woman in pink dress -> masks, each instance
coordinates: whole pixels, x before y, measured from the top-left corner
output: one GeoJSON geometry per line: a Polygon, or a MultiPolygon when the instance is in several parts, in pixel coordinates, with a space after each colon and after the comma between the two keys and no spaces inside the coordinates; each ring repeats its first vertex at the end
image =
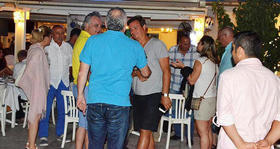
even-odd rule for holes
{"type": "Polygon", "coordinates": [[[28,50],[26,67],[24,72],[19,82],[19,86],[23,89],[30,103],[30,108],[28,116],[28,123],[29,127],[28,132],[28,141],[26,145],[26,149],[33,149],[37,148],[35,143],[38,130],[38,125],[40,118],[44,117],[44,115],[46,108],[46,104],[47,94],[49,86],[49,67],[48,63],[47,58],[44,51],[44,47],[49,45],[51,40],[51,29],[45,26],[42,26],[32,31],[32,36],[31,40],[32,44],[28,50]]]}

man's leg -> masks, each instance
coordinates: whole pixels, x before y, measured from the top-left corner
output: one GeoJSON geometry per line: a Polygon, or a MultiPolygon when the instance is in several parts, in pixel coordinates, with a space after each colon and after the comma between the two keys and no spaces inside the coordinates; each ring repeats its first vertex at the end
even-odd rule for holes
{"type": "Polygon", "coordinates": [[[154,147],[154,139],[151,137],[153,137],[152,135],[152,131],[148,130],[141,129],[140,132],[140,137],[137,145],[137,149],[153,149],[154,147]]]}
{"type": "Polygon", "coordinates": [[[65,114],[64,101],[63,97],[61,93],[62,90],[69,90],[69,88],[65,86],[63,82],[61,81],[58,87],[56,94],[57,113],[57,117],[56,130],[56,135],[59,137],[63,134],[65,121],[65,114]]]}
{"type": "Polygon", "coordinates": [[[16,119],[23,119],[25,115],[24,111],[23,110],[22,103],[24,103],[24,102],[21,98],[21,96],[18,96],[19,110],[20,111],[16,111],[16,119]]]}
{"type": "Polygon", "coordinates": [[[123,149],[124,141],[128,130],[129,122],[129,107],[125,107],[112,105],[107,105],[106,118],[108,134],[107,133],[108,145],[108,149],[123,149]]]}
{"type": "Polygon", "coordinates": [[[38,134],[39,138],[46,137],[48,137],[48,133],[49,121],[50,114],[53,102],[53,101],[55,94],[55,88],[51,85],[48,93],[47,100],[46,113],[46,117],[41,120],[39,124],[39,129],[38,134]]]}
{"type": "MultiPolygon", "coordinates": [[[[87,124],[86,115],[82,115],[84,114],[80,111],[79,112],[79,126],[76,132],[76,141],[75,148],[78,149],[83,149],[83,145],[85,144],[85,149],[88,149],[88,143],[87,128],[87,124]]],[[[73,94],[76,99],[77,97],[77,85],[73,85],[73,94]]],[[[88,89],[87,85],[84,90],[84,92],[86,100],[87,100],[88,89]]]]}
{"type": "Polygon", "coordinates": [[[103,149],[104,147],[104,143],[107,131],[106,124],[105,115],[106,109],[105,104],[88,104],[87,114],[88,126],[88,131],[89,145],[89,149],[103,149]]]}

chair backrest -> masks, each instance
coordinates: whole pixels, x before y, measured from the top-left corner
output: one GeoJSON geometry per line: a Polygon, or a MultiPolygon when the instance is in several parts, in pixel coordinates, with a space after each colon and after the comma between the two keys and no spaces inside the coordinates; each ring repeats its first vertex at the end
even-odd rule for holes
{"type": "Polygon", "coordinates": [[[63,95],[64,103],[65,110],[65,114],[69,116],[69,117],[78,118],[78,111],[75,99],[75,97],[74,97],[72,92],[70,91],[63,90],[61,93],[63,95]]]}
{"type": "Polygon", "coordinates": [[[169,111],[169,118],[180,119],[185,119],[186,117],[187,112],[188,112],[185,108],[185,101],[186,101],[184,96],[181,94],[169,94],[169,96],[172,102],[172,106],[169,111]],[[175,115],[173,118],[172,115],[175,115]],[[174,112],[174,114],[171,113],[174,112]]]}

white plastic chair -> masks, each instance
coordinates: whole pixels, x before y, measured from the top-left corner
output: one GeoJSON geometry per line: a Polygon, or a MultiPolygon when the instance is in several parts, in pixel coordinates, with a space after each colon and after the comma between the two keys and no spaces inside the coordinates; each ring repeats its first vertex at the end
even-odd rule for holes
{"type": "Polygon", "coordinates": [[[68,123],[69,123],[73,122],[73,126],[72,141],[74,141],[75,140],[76,124],[79,120],[78,113],[78,111],[75,99],[72,92],[70,91],[62,91],[61,94],[63,95],[65,110],[65,121],[64,130],[63,139],[62,141],[61,148],[65,148],[64,147],[66,141],[67,129],[68,123]]]}
{"type": "Polygon", "coordinates": [[[172,102],[176,103],[169,109],[169,116],[162,115],[160,122],[160,129],[158,141],[159,143],[162,135],[163,123],[164,121],[168,121],[168,129],[166,145],[166,149],[170,148],[169,147],[170,140],[171,126],[173,124],[181,124],[181,142],[183,142],[183,140],[184,132],[183,134],[184,128],[184,124],[188,125],[188,135],[188,147],[191,148],[191,129],[190,131],[191,123],[191,117],[187,117],[187,111],[190,116],[192,112],[192,110],[189,111],[189,112],[184,108],[185,102],[185,97],[182,96],[184,95],[178,94],[170,94],[169,96],[172,101],[172,102]],[[175,111],[175,116],[173,119],[172,115],[172,109],[174,109],[173,111],[175,111]]]}
{"type": "Polygon", "coordinates": [[[24,129],[26,127],[27,123],[28,114],[30,105],[29,101],[25,102],[25,105],[22,107],[26,109],[24,111],[25,113],[23,126],[24,129]]]}

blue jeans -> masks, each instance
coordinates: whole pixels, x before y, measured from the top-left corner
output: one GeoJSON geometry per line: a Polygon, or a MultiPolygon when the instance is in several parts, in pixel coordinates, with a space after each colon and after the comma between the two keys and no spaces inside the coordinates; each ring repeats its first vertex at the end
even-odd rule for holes
{"type": "Polygon", "coordinates": [[[125,137],[128,130],[129,122],[129,107],[118,106],[114,105],[99,103],[95,104],[88,104],[87,118],[88,122],[88,129],[89,145],[89,149],[103,149],[104,147],[104,142],[107,135],[107,139],[108,145],[107,144],[108,149],[122,149],[124,144],[125,137]]]}
{"type": "MultiPolygon", "coordinates": [[[[194,113],[193,111],[191,115],[188,115],[188,113],[187,113],[187,117],[191,116],[191,139],[193,139],[194,133],[194,113]]],[[[175,135],[179,137],[181,137],[181,124],[174,124],[173,127],[174,127],[175,135]]],[[[179,92],[174,90],[170,89],[170,94],[179,94],[179,92]]],[[[187,125],[185,128],[185,135],[187,138],[187,132],[188,134],[187,129],[187,125]]],[[[175,115],[175,109],[173,108],[172,113],[173,118],[175,115]]],[[[175,102],[172,102],[172,106],[175,107],[175,102]]]]}
{"type": "Polygon", "coordinates": [[[44,119],[40,120],[39,127],[38,135],[40,138],[44,137],[48,137],[48,133],[49,123],[50,114],[52,107],[54,97],[56,97],[57,114],[56,129],[56,134],[57,136],[61,136],[63,134],[64,128],[65,117],[64,102],[63,96],[61,95],[61,91],[64,90],[69,90],[69,88],[65,86],[63,82],[61,81],[57,89],[56,89],[51,85],[48,93],[47,100],[46,112],[46,116],[44,119]]]}

